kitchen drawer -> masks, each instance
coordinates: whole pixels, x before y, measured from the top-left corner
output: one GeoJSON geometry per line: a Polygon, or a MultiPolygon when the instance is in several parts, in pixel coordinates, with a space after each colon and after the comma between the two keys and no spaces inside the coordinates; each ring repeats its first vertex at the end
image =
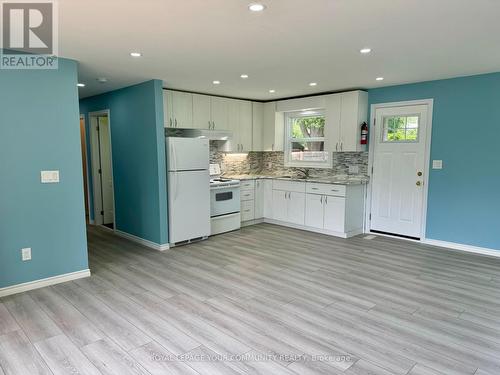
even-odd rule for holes
{"type": "Polygon", "coordinates": [[[245,190],[253,190],[255,187],[255,180],[242,180],[240,183],[240,187],[242,191],[245,190]]]}
{"type": "Polygon", "coordinates": [[[308,193],[326,195],[344,197],[346,196],[346,185],[338,185],[318,183],[306,183],[306,192],[308,193]]]}
{"type": "Polygon", "coordinates": [[[245,201],[254,200],[255,196],[255,190],[242,190],[240,193],[240,198],[242,202],[245,201]]]}
{"type": "Polygon", "coordinates": [[[242,222],[246,221],[253,220],[255,219],[254,202],[254,200],[248,200],[250,201],[245,201],[241,202],[241,220],[242,222]]]}
{"type": "Polygon", "coordinates": [[[305,182],[295,181],[277,180],[273,180],[273,190],[280,190],[292,192],[305,192],[305,182]]]}

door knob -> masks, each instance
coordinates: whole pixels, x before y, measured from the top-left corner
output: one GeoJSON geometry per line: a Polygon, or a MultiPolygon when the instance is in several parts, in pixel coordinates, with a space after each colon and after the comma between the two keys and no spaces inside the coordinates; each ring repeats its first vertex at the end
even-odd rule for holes
{"type": "Polygon", "coordinates": [[[422,172],[420,170],[418,173],[417,171],[417,176],[420,176],[418,177],[422,176],[422,172]]]}
{"type": "Polygon", "coordinates": [[[416,184],[416,186],[421,186],[422,185],[421,181],[417,181],[416,184]]]}

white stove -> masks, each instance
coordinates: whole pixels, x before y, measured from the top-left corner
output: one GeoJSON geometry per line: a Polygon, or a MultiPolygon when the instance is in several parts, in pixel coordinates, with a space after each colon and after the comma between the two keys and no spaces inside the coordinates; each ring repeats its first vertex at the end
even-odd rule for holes
{"type": "Polygon", "coordinates": [[[238,180],[220,177],[221,173],[220,164],[210,164],[210,191],[211,199],[210,203],[211,219],[211,235],[217,234],[239,229],[241,225],[240,206],[240,181],[238,180]]]}

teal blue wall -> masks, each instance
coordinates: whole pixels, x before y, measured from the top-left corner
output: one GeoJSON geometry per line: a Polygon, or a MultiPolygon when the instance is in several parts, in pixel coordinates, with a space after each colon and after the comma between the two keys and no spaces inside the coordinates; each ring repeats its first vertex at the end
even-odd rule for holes
{"type": "Polygon", "coordinates": [[[77,63],[60,58],[58,70],[0,70],[0,288],[21,283],[87,269],[88,265],[87,258],[83,188],[77,90],[77,63]],[[60,170],[60,184],[40,184],[40,170],[60,170]],[[24,247],[32,247],[32,261],[22,262],[20,249],[24,247]]]}
{"type": "MultiPolygon", "coordinates": [[[[89,137],[89,112],[109,109],[111,130],[115,203],[116,229],[159,244],[168,244],[166,174],[164,141],[162,81],[152,80],[143,83],[81,100],[80,105],[80,113],[85,115],[87,133],[89,137]]],[[[90,172],[90,141],[87,139],[89,170],[90,172]]],[[[90,213],[93,217],[93,206],[90,213]]]]}
{"type": "Polygon", "coordinates": [[[499,192],[500,180],[500,145],[499,141],[500,121],[500,73],[490,74],[404,85],[369,90],[369,104],[433,98],[434,104],[431,155],[431,159],[443,160],[444,170],[430,170],[430,177],[427,222],[427,238],[495,249],[500,249],[500,196],[499,192]]]}

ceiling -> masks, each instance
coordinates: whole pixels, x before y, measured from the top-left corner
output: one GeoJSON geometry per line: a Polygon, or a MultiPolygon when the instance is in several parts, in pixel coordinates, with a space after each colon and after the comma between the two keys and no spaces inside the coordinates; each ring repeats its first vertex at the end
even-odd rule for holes
{"type": "Polygon", "coordinates": [[[261,0],[268,8],[260,13],[249,12],[248,5],[251,0],[59,0],[59,32],[60,56],[79,60],[79,80],[87,85],[79,90],[82,98],[154,78],[164,80],[164,87],[236,97],[264,100],[355,88],[369,88],[489,72],[500,71],[500,22],[500,0],[261,0]],[[365,46],[373,49],[369,55],[363,55],[358,51],[365,46]],[[131,51],[140,51],[144,56],[135,59],[130,56],[131,51]],[[108,83],[98,83],[96,77],[107,77],[108,83]],[[248,80],[241,79],[240,74],[249,74],[248,80]],[[221,80],[221,85],[213,85],[212,80],[221,80]],[[310,87],[309,82],[318,82],[317,87],[310,87]],[[384,81],[375,81],[378,76],[384,77],[384,81]]]}

